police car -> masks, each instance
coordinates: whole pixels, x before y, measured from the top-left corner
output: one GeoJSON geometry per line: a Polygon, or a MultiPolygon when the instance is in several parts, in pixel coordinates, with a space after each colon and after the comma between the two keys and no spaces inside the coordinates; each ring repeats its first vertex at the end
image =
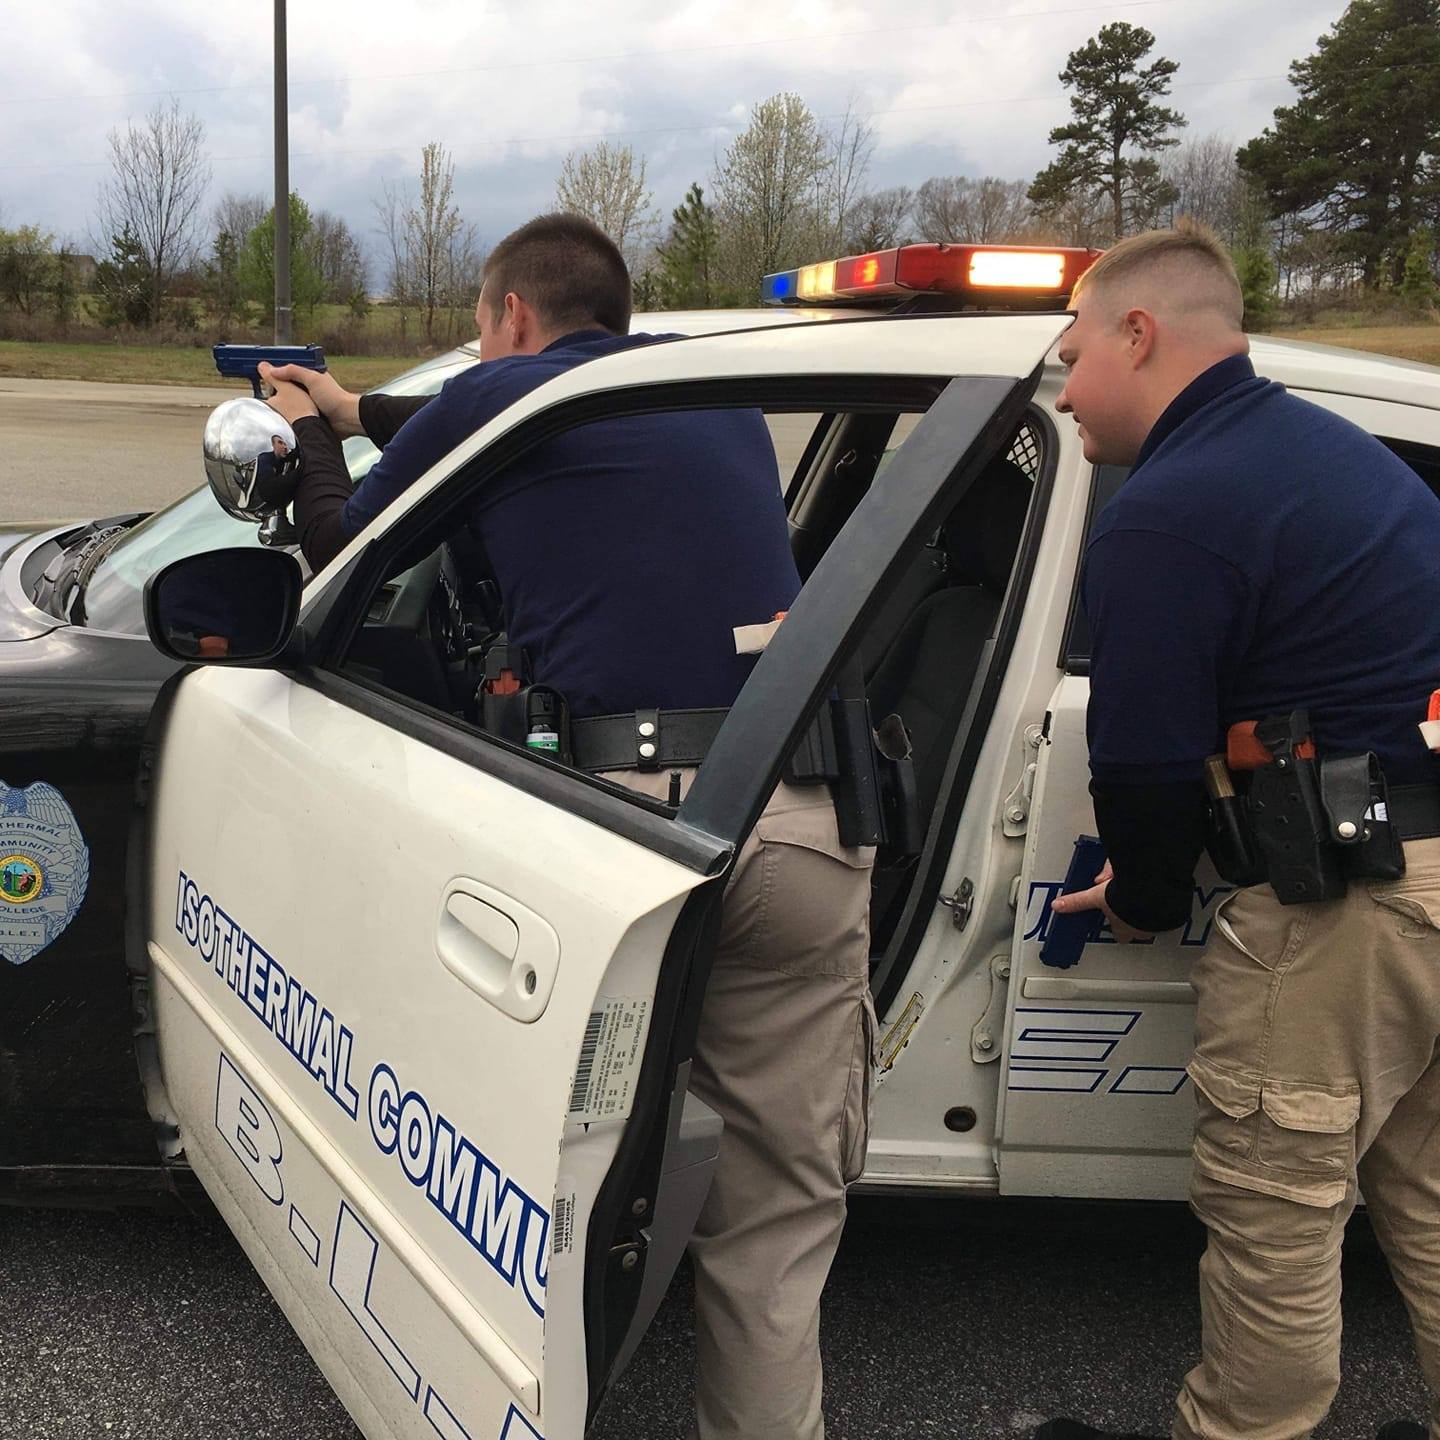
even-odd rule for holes
{"type": "MultiPolygon", "coordinates": [[[[7,704],[0,827],[0,1018],[9,1070],[0,1170],[10,1191],[171,1188],[196,1175],[367,1437],[577,1437],[654,1313],[697,1215],[717,1148],[719,1120],[685,1091],[686,1062],[726,868],[839,670],[858,659],[874,713],[906,720],[923,832],[918,854],[881,853],[872,905],[878,1031],[867,1188],[901,1192],[1181,1199],[1192,1120],[1188,966],[1227,887],[1202,872],[1186,929],[1127,947],[1103,933],[1061,968],[1048,942],[1049,908],[1091,819],[1084,735],[1088,641],[1076,594],[1078,561],[1091,520],[1125,474],[1084,462],[1073,424],[1055,411],[1065,299],[1092,252],[913,245],[767,277],[765,312],[637,317],[635,328],[687,332],[688,338],[595,360],[534,391],[453,451],[302,587],[291,556],[251,545],[245,563],[203,573],[269,621],[250,654],[183,668],[141,639],[145,582],[157,636],[174,558],[234,543],[242,528],[201,492],[77,560],[68,611],[54,605],[68,533],[20,539],[4,557],[7,704]],[[473,678],[462,641],[486,585],[442,553],[456,505],[532,443],[601,415],[746,405],[809,433],[784,483],[794,551],[806,584],[730,713],[683,804],[668,808],[486,735],[456,700],[473,678]],[[126,603],[99,607],[107,566],[126,603]]],[[[1256,340],[1256,369],[1375,433],[1440,489],[1440,369],[1308,346],[1256,340]]],[[[402,380],[419,394],[475,357],[462,352],[402,380]]]]}

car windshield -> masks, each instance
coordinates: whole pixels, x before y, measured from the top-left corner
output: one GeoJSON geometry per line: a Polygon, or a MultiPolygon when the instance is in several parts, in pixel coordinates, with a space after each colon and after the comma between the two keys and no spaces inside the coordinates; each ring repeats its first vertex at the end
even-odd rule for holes
{"type": "MultiPolygon", "coordinates": [[[[103,558],[84,589],[85,625],[98,630],[143,635],[145,631],[142,598],[145,581],[167,565],[186,556],[220,548],[258,546],[258,524],[234,518],[221,508],[206,484],[164,509],[156,512],[129,530],[103,558]]],[[[449,378],[476,363],[472,353],[453,352],[415,368],[376,388],[387,394],[416,396],[436,393],[449,378]]],[[[381,452],[364,437],[354,437],[342,443],[352,481],[357,484],[371,468],[381,452]]]]}

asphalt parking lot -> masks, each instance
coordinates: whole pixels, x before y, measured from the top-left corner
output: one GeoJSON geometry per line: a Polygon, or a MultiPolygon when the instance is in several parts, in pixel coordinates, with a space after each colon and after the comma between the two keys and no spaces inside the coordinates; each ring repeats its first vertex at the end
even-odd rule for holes
{"type": "MultiPolygon", "coordinates": [[[[974,1202],[962,1205],[885,1201],[858,1205],[832,1275],[823,1325],[830,1440],[941,1436],[949,1440],[1020,1440],[1046,1415],[1067,1410],[1106,1425],[1165,1434],[1176,1381],[1198,1352],[1198,1317],[1193,1279],[1200,1237],[1184,1212],[1052,1207],[1020,1211],[974,1202]]],[[[356,1431],[219,1221],[147,1214],[2,1210],[0,1216],[0,1431],[10,1440],[356,1440],[356,1431]]],[[[1385,1417],[1422,1415],[1423,1393],[1401,1305],[1373,1243],[1363,1231],[1351,1238],[1346,1261],[1344,1384],[1318,1440],[1367,1440],[1385,1417]]],[[[682,1270],[649,1336],[591,1432],[591,1440],[683,1440],[689,1420],[693,1334],[691,1287],[682,1270]]]]}
{"type": "Polygon", "coordinates": [[[0,378],[0,523],[88,519],[165,505],[204,480],[199,441],[210,409],[242,390],[0,378]]]}

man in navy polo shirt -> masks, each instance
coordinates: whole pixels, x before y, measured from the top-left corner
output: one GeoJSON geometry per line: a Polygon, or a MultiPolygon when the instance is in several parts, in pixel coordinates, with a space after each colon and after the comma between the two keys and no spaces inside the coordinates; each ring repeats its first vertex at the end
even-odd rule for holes
{"type": "MultiPolygon", "coordinates": [[[[1440,779],[1418,727],[1440,678],[1440,610],[1434,591],[1440,505],[1413,471],[1365,431],[1255,375],[1241,328],[1241,292],[1229,256],[1208,231],[1184,225],[1122,241],[1093,266],[1076,295],[1077,319],[1058,346],[1069,377],[1057,407],[1074,415],[1089,461],[1134,467],[1100,518],[1085,557],[1084,596],[1094,635],[1088,723],[1095,818],[1110,861],[1093,889],[1055,901],[1057,912],[1100,908],[1122,943],[1186,922],[1206,815],[1202,768],[1233,724],[1307,708],[1321,758],[1375,752],[1388,778],[1408,870],[1399,882],[1351,881],[1344,899],[1282,907],[1269,885],[1241,889],[1224,903],[1196,970],[1196,1049],[1189,1069],[1199,1105],[1190,1203],[1210,1232],[1201,1270],[1202,1361],[1184,1380],[1171,1435],[1177,1440],[1302,1440],[1325,1415],[1339,1382],[1341,1241],[1359,1186],[1409,1311],[1429,1387],[1440,1395],[1440,779]]],[[[1064,1419],[1041,1427],[1042,1440],[1081,1440],[1104,1433],[1064,1419]]],[[[1385,1427],[1386,1440],[1424,1440],[1420,1425],[1400,1420],[1385,1427]]],[[[1428,1433],[1440,1440],[1440,1400],[1428,1433]]]]}
{"type": "MultiPolygon", "coordinates": [[[[734,864],[696,1043],[690,1085],[726,1122],[715,1176],[690,1248],[696,1271],[697,1362],[696,1431],[701,1440],[822,1440],[818,1302],[843,1227],[846,1185],[864,1165],[873,1017],[868,990],[869,849],[842,847],[827,790],[779,785],[734,864]]],[[[798,593],[773,445],[759,411],[710,410],[601,419],[545,440],[481,485],[466,518],[483,542],[503,598],[508,637],[528,653],[532,679],[564,693],[576,718],[624,715],[639,711],[729,707],[754,664],[754,654],[737,654],[736,628],[766,624],[798,593]]],[[[578,216],[551,215],[534,220],[501,242],[487,259],[476,315],[482,363],[454,377],[431,401],[346,393],[330,376],[295,367],[261,368],[306,457],[294,511],[305,557],[321,568],[414,481],[517,399],[581,363],[668,338],[629,334],[632,288],[622,257],[604,233],[578,216]],[[353,492],[337,436],[366,433],[383,451],[353,492]]],[[[606,777],[664,799],[670,766],[659,772],[609,771],[606,777]]]]}

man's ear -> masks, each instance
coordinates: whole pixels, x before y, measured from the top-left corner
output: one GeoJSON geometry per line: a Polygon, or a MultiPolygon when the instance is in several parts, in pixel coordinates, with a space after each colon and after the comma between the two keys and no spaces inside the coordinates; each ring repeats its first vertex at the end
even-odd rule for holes
{"type": "Polygon", "coordinates": [[[522,300],[514,291],[506,293],[503,303],[504,309],[503,325],[510,337],[512,345],[517,348],[522,339],[527,320],[526,309],[522,300]]]}
{"type": "Polygon", "coordinates": [[[1156,321],[1153,313],[1141,308],[1132,308],[1125,313],[1121,321],[1122,337],[1131,368],[1137,368],[1149,358],[1153,351],[1156,338],[1156,321]]]}

